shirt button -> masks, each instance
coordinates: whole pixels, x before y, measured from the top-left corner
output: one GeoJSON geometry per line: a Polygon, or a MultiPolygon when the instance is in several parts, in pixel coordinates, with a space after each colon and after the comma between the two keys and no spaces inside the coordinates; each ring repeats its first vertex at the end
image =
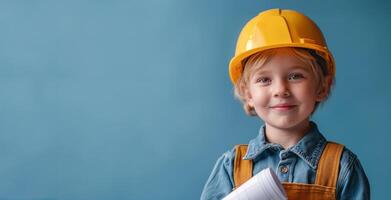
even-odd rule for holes
{"type": "Polygon", "coordinates": [[[280,168],[280,172],[285,174],[286,173],[288,172],[288,167],[287,166],[283,166],[280,168]]]}

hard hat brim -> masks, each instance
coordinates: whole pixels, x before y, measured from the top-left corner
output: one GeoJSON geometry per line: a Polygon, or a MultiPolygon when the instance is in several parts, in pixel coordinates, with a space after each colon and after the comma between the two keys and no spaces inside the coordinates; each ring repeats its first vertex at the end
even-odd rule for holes
{"type": "Polygon", "coordinates": [[[332,55],[326,47],[320,46],[316,44],[300,43],[291,43],[287,44],[281,44],[271,45],[266,47],[262,47],[256,48],[246,51],[241,54],[237,55],[233,58],[231,60],[229,64],[229,72],[230,78],[233,84],[236,84],[242,73],[244,66],[244,65],[243,61],[252,55],[261,52],[271,49],[281,48],[288,47],[305,48],[314,50],[322,54],[321,56],[326,60],[328,69],[330,75],[335,76],[335,63],[334,59],[332,55]]]}

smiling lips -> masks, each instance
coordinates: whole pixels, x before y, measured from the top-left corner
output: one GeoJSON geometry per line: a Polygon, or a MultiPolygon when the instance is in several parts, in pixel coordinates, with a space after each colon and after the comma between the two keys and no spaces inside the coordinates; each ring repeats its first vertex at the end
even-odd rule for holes
{"type": "Polygon", "coordinates": [[[287,111],[292,109],[296,107],[296,105],[288,104],[279,104],[269,107],[275,110],[282,111],[287,111]]]}

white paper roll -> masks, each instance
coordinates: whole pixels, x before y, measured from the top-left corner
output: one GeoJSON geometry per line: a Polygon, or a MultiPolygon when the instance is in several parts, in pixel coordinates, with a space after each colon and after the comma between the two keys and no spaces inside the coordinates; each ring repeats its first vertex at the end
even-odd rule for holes
{"type": "Polygon", "coordinates": [[[275,173],[269,168],[263,170],[251,178],[238,188],[236,189],[222,200],[286,200],[287,198],[286,194],[281,183],[275,173]]]}

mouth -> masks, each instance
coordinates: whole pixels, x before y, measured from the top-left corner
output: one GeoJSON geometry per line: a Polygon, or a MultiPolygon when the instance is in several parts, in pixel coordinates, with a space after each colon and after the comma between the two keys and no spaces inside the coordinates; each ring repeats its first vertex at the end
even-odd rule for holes
{"type": "Polygon", "coordinates": [[[277,105],[269,107],[274,110],[281,111],[286,111],[291,110],[297,107],[297,105],[285,104],[279,104],[277,105]]]}

